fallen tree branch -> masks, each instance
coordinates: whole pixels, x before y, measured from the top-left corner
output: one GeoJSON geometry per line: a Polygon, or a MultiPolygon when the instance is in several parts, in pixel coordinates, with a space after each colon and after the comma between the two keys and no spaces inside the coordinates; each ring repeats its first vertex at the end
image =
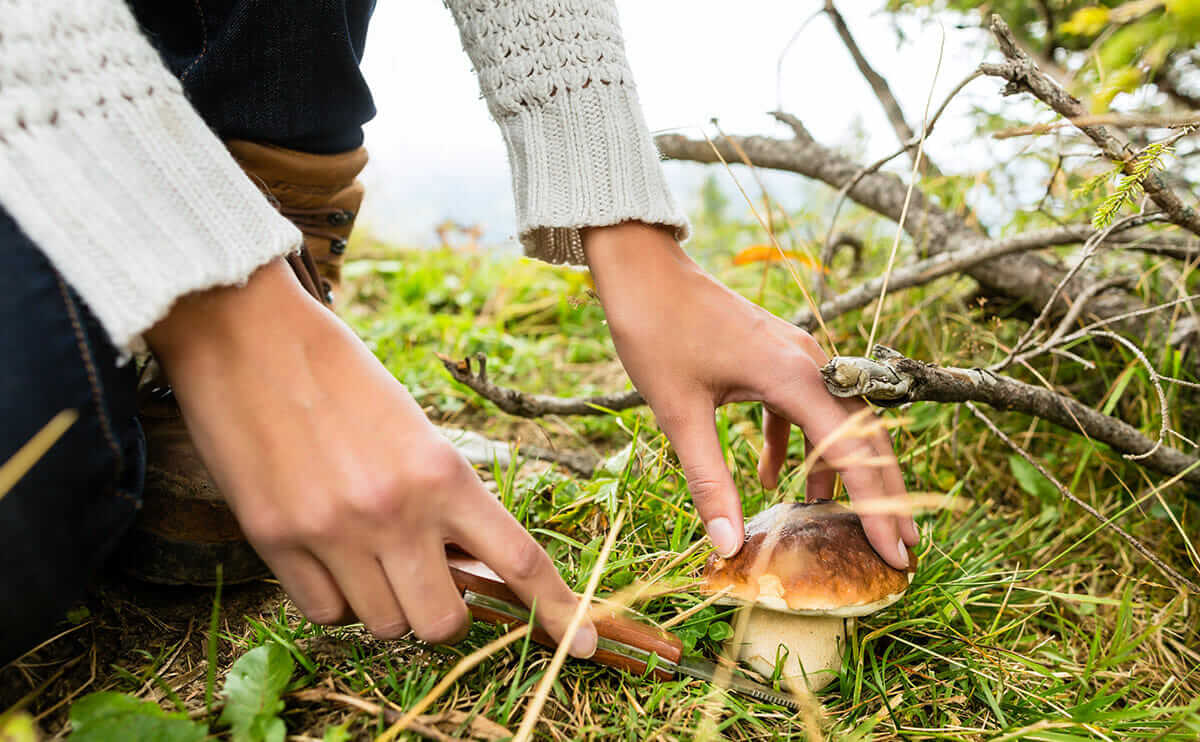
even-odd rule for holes
{"type": "MultiPolygon", "coordinates": [[[[953,273],[969,273],[977,266],[1003,256],[1096,238],[1099,233],[1090,227],[1079,229],[1072,227],[1056,228],[1025,232],[1009,238],[1000,239],[937,255],[896,269],[890,274],[889,289],[894,291],[919,286],[953,273]]],[[[821,304],[819,310],[821,317],[829,321],[849,311],[864,307],[877,299],[884,279],[878,276],[821,304]]],[[[816,316],[806,308],[792,318],[793,323],[811,331],[816,325],[816,316]]],[[[1066,282],[1078,288],[1080,296],[1089,291],[1091,287],[1072,281],[1066,282]]],[[[1136,226],[1131,223],[1126,228],[1136,226]]]]}
{"type": "Polygon", "coordinates": [[[1139,463],[1167,475],[1179,475],[1193,487],[1187,497],[1200,500],[1194,489],[1200,486],[1200,459],[1164,445],[1157,444],[1128,423],[1100,412],[1067,395],[979,369],[945,368],[911,359],[886,346],[876,345],[872,357],[836,357],[821,369],[827,390],[838,398],[860,396],[882,406],[891,407],[918,401],[951,403],[980,402],[1001,410],[1020,412],[1034,416],[1106,444],[1120,453],[1139,456],[1139,463]]]}
{"type": "MultiPolygon", "coordinates": [[[[538,417],[552,414],[571,415],[592,415],[607,414],[608,410],[621,411],[646,404],[637,390],[612,394],[566,398],[535,394],[497,385],[486,377],[486,357],[479,355],[474,360],[479,371],[472,371],[471,359],[456,360],[443,356],[438,356],[454,379],[510,414],[522,417],[538,417]]],[[[938,255],[892,271],[889,286],[894,291],[919,286],[948,275],[966,271],[972,267],[998,257],[1051,246],[1084,242],[1098,232],[1085,224],[1031,231],[987,243],[982,247],[972,247],[938,255]]],[[[821,316],[828,320],[868,305],[878,297],[883,278],[877,277],[822,303],[819,308],[821,316]]],[[[1096,284],[1081,285],[1078,294],[1070,295],[1068,308],[1062,316],[1075,315],[1062,327],[1068,327],[1077,319],[1084,308],[1100,301],[1096,284]]],[[[1100,316],[1098,326],[1134,320],[1164,307],[1140,307],[1129,311],[1133,314],[1100,316]]],[[[791,319],[794,324],[812,332],[817,326],[816,316],[809,310],[803,310],[791,319]]],[[[1074,336],[1055,335],[1054,347],[1078,339],[1074,336]]],[[[1031,354],[1017,356],[1016,362],[1028,361],[1031,354]]],[[[1119,240],[1121,235],[1114,233],[1106,239],[1119,240]]],[[[540,458],[525,447],[526,454],[534,458],[540,458]]],[[[1179,337],[1190,337],[1193,333],[1189,330],[1179,337]]],[[[1043,347],[1038,352],[1046,352],[1053,347],[1043,347]]],[[[1126,229],[1137,225],[1132,221],[1126,229]]]]}
{"type": "MultiPolygon", "coordinates": [[[[894,174],[879,171],[858,177],[862,168],[841,154],[810,139],[781,139],[759,136],[732,136],[698,141],[676,133],[656,136],[658,150],[668,158],[705,163],[739,160],[739,148],[756,166],[798,173],[837,188],[858,179],[848,192],[849,199],[893,221],[898,221],[909,186],[894,174]]],[[[986,290],[1044,307],[1066,271],[1026,251],[1015,250],[1013,254],[1006,254],[963,269],[986,290]]],[[[920,188],[913,188],[905,230],[926,254],[934,256],[947,251],[986,250],[992,241],[958,217],[933,204],[920,188]]],[[[1137,337],[1145,334],[1153,318],[1145,314],[1130,315],[1146,305],[1126,292],[1111,292],[1097,298],[1090,309],[1099,318],[1129,315],[1119,329],[1137,337]]],[[[1052,317],[1059,318],[1070,308],[1061,297],[1055,302],[1052,317]]],[[[1067,295],[1076,295],[1086,284],[1074,279],[1065,288],[1067,295]]],[[[1065,232],[1074,228],[1060,229],[1055,239],[1065,239],[1065,232]]],[[[1049,239],[1054,230],[1039,233],[1039,239],[1049,239]]]]}
{"type": "Polygon", "coordinates": [[[967,402],[966,407],[989,428],[992,432],[1032,466],[1054,486],[1062,496],[1079,507],[1100,522],[1101,526],[1113,531],[1164,573],[1170,579],[1178,585],[1196,594],[1200,594],[1200,586],[1172,567],[1155,554],[1152,550],[1093,507],[1075,495],[1047,470],[1030,454],[1015,442],[971,403],[967,402]]]}
{"type": "Polygon", "coordinates": [[[456,360],[439,355],[439,359],[454,379],[494,404],[507,413],[522,417],[539,417],[547,415],[586,415],[605,414],[609,411],[621,411],[646,404],[637,390],[632,391],[591,397],[565,398],[522,392],[518,390],[497,386],[486,378],[486,356],[479,354],[473,358],[478,371],[473,371],[471,358],[456,360]]]}
{"type": "MultiPolygon", "coordinates": [[[[986,74],[1003,78],[1008,82],[1002,94],[1009,95],[1028,92],[1065,118],[1077,120],[1086,117],[1089,113],[1082,103],[1040,70],[1030,56],[1020,47],[1008,26],[1000,16],[992,14],[990,29],[1006,59],[1003,63],[984,63],[979,68],[986,74]]],[[[1151,169],[1142,179],[1141,184],[1146,193],[1167,215],[1172,222],[1200,236],[1200,212],[1183,202],[1158,173],[1151,169]]],[[[1133,174],[1134,151],[1124,133],[1101,124],[1080,124],[1076,127],[1094,142],[1106,158],[1120,165],[1126,174],[1133,174]]]]}

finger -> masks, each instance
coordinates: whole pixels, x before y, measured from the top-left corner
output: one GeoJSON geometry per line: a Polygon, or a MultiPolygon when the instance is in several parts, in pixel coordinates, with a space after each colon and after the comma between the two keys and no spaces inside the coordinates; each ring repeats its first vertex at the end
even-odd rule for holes
{"type": "Polygon", "coordinates": [[[345,596],[356,616],[373,635],[381,639],[398,639],[407,634],[410,628],[407,618],[398,601],[380,563],[371,552],[363,550],[349,551],[344,548],[317,555],[325,565],[345,596]]]}
{"type": "Polygon", "coordinates": [[[813,446],[806,436],[805,443],[806,456],[805,463],[808,469],[806,492],[806,501],[810,502],[833,499],[837,472],[824,461],[820,459],[813,460],[813,446]]]}
{"type": "Polygon", "coordinates": [[[791,422],[777,414],[773,413],[767,405],[763,405],[763,421],[764,443],[757,470],[760,481],[764,488],[773,489],[779,485],[779,474],[786,461],[788,444],[791,428],[791,422]]]}
{"type": "Polygon", "coordinates": [[[681,415],[667,415],[659,418],[660,426],[676,450],[695,505],[718,554],[726,558],[740,551],[744,537],[743,519],[740,498],[726,464],[715,425],[714,406],[709,402],[698,400],[678,408],[685,412],[681,415]]]}
{"type": "MultiPolygon", "coordinates": [[[[819,455],[839,472],[853,501],[867,503],[886,496],[884,481],[878,467],[877,452],[871,440],[876,431],[866,432],[870,426],[878,424],[867,412],[855,418],[851,413],[866,409],[863,403],[852,400],[839,400],[829,395],[813,369],[799,369],[802,393],[782,394],[776,399],[768,400],[774,408],[801,427],[819,455]]],[[[907,549],[903,549],[896,519],[863,518],[863,527],[872,545],[884,560],[897,569],[905,569],[908,565],[907,549]]]]}
{"type": "Polygon", "coordinates": [[[345,598],[327,569],[309,552],[296,548],[282,549],[260,549],[259,553],[297,607],[310,622],[322,625],[336,625],[352,621],[354,616],[345,598]]]}
{"type": "Polygon", "coordinates": [[[891,498],[896,498],[897,505],[902,505],[901,509],[892,516],[896,519],[901,539],[908,547],[915,547],[919,542],[919,533],[911,512],[907,490],[899,464],[895,456],[892,440],[886,429],[881,429],[875,437],[874,446],[878,456],[888,461],[881,469],[886,495],[891,498]]]}
{"type": "MultiPolygon", "coordinates": [[[[535,614],[535,621],[558,641],[562,639],[579,604],[579,598],[563,581],[549,556],[524,528],[494,497],[482,489],[470,513],[465,513],[451,524],[455,541],[495,571],[535,614]]],[[[572,655],[579,658],[588,658],[594,654],[597,643],[597,632],[591,621],[586,618],[577,630],[569,649],[572,655]]]]}
{"type": "Polygon", "coordinates": [[[386,554],[381,558],[387,577],[400,600],[415,635],[425,641],[437,644],[453,643],[464,638],[469,628],[470,620],[466,605],[454,584],[446,561],[443,541],[430,533],[417,535],[416,542],[402,549],[386,554]]]}

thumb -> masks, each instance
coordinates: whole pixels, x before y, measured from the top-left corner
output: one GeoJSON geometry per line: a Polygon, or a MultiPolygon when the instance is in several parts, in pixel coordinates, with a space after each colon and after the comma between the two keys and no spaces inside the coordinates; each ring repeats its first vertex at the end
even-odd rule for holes
{"type": "Polygon", "coordinates": [[[688,405],[686,414],[666,416],[658,422],[677,452],[693,501],[718,554],[727,558],[740,550],[744,537],[743,519],[740,498],[725,462],[715,424],[713,406],[707,402],[688,405]]]}

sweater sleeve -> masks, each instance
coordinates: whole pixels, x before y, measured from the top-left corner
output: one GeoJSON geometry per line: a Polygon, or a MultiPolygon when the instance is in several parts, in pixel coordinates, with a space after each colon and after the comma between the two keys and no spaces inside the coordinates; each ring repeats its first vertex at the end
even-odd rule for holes
{"type": "Polygon", "coordinates": [[[160,61],[122,0],[0,0],[3,28],[0,32],[0,202],[89,306],[118,348],[127,351],[139,348],[141,334],[166,314],[177,298],[192,291],[244,281],[259,265],[299,247],[301,235],[258,191],[184,97],[181,86],[160,61]]]}
{"type": "Polygon", "coordinates": [[[511,166],[519,235],[527,254],[552,262],[584,263],[580,229],[635,220],[672,227],[681,241],[690,229],[666,185],[656,149],[644,121],[626,56],[613,0],[445,0],[458,25],[463,44],[477,72],[483,96],[502,131],[511,166]]]}

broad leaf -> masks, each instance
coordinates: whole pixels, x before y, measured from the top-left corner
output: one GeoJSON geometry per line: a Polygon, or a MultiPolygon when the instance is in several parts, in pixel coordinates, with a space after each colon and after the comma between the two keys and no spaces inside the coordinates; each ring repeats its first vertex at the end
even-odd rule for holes
{"type": "Polygon", "coordinates": [[[1032,465],[1023,458],[1017,455],[1011,455],[1009,459],[1010,467],[1015,478],[1022,489],[1029,494],[1044,500],[1052,500],[1059,496],[1058,489],[1032,465]]]}
{"type": "Polygon", "coordinates": [[[287,650],[273,643],[252,649],[236,661],[227,676],[224,688],[225,704],[220,720],[230,725],[234,742],[282,742],[286,735],[286,726],[278,714],[285,708],[281,696],[292,675],[294,662],[287,650]]]}
{"type": "Polygon", "coordinates": [[[70,739],[76,742],[124,742],[128,740],[154,740],[162,742],[198,742],[208,736],[206,727],[177,713],[167,713],[155,703],[114,692],[98,692],[84,697],[74,704],[70,711],[72,731],[70,739]]]}

